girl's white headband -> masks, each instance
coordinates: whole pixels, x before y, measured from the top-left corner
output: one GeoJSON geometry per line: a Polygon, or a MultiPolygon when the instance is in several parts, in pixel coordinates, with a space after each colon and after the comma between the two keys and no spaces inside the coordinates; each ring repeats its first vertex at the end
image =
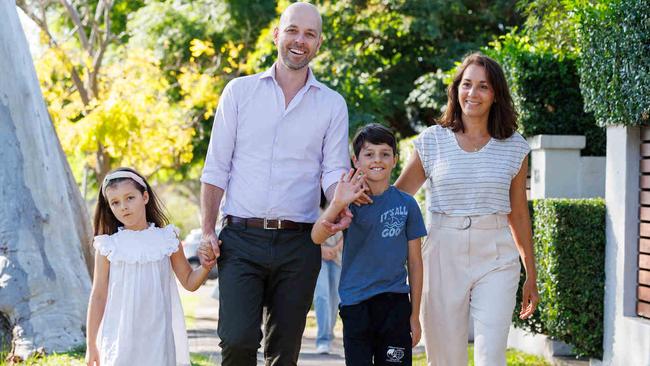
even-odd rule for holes
{"type": "Polygon", "coordinates": [[[105,176],[102,186],[102,194],[106,197],[105,191],[110,181],[119,178],[129,178],[133,180],[142,186],[146,191],[147,187],[142,178],[136,174],[129,171],[120,170],[112,173],[105,176]]]}

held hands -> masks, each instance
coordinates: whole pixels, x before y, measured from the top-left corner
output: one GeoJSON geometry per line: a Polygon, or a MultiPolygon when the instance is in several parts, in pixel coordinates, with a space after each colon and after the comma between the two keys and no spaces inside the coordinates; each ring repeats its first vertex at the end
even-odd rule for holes
{"type": "Polygon", "coordinates": [[[220,251],[219,246],[221,245],[221,241],[217,237],[216,233],[213,232],[207,235],[203,234],[198,251],[199,260],[202,266],[209,270],[213,268],[216,263],[217,258],[220,256],[220,251]]]}
{"type": "Polygon", "coordinates": [[[537,305],[539,301],[539,297],[535,278],[527,278],[523,287],[521,310],[519,314],[520,319],[526,319],[531,317],[534,313],[537,305]]]}
{"type": "Polygon", "coordinates": [[[419,342],[421,337],[421,327],[418,316],[416,313],[415,315],[411,315],[410,319],[410,323],[412,342],[412,348],[416,346],[419,342]]]}

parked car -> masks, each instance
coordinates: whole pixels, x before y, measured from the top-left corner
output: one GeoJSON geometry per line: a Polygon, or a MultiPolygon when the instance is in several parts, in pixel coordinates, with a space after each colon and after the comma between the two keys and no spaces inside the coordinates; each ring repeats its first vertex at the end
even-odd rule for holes
{"type": "MultiPolygon", "coordinates": [[[[195,229],[192,229],[182,242],[183,244],[183,250],[186,257],[194,269],[201,265],[198,256],[198,249],[200,245],[201,236],[202,230],[199,228],[195,229]]],[[[218,278],[218,270],[216,264],[208,275],[208,279],[214,279],[218,278]]],[[[218,229],[217,234],[218,236],[218,229]]]]}

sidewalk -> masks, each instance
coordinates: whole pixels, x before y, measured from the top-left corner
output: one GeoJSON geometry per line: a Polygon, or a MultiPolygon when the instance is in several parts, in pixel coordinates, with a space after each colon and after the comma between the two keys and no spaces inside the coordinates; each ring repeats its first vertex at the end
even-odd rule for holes
{"type": "MultiPolygon", "coordinates": [[[[186,315],[190,352],[205,355],[213,365],[221,365],[221,358],[219,343],[219,339],[216,333],[219,302],[212,297],[217,283],[216,279],[209,281],[194,293],[186,291],[179,286],[184,309],[186,315]]],[[[316,332],[314,315],[311,311],[308,316],[307,325],[302,340],[302,345],[298,363],[299,366],[345,366],[342,337],[339,324],[335,330],[336,338],[332,346],[332,353],[328,355],[315,354],[315,340],[316,332]]],[[[556,366],[588,366],[589,362],[570,358],[556,358],[552,364],[556,366]]],[[[424,353],[423,345],[418,345],[414,350],[414,354],[424,353]]],[[[262,352],[257,353],[258,365],[264,365],[262,352]]]]}
{"type": "MultiPolygon", "coordinates": [[[[197,353],[207,356],[214,365],[221,365],[220,349],[218,345],[219,341],[216,331],[218,316],[218,301],[212,298],[216,284],[216,280],[209,280],[206,284],[193,293],[178,288],[183,300],[183,304],[186,315],[190,352],[197,353]]],[[[342,339],[342,334],[338,331],[332,349],[332,353],[328,355],[315,354],[315,342],[316,328],[307,328],[304,335],[298,365],[303,366],[344,366],[342,339]]],[[[258,352],[258,365],[264,365],[262,352],[258,352]]],[[[314,317],[311,312],[309,317],[314,317]]]]}

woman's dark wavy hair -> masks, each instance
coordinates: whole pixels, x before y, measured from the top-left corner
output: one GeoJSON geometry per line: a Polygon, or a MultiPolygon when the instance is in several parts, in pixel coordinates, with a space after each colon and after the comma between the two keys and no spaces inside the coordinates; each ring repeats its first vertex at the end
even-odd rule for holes
{"type": "MultiPolygon", "coordinates": [[[[164,212],[163,206],[145,178],[139,173],[133,169],[124,167],[120,167],[108,173],[109,174],[119,171],[126,171],[134,173],[142,178],[147,188],[142,186],[130,178],[118,178],[110,180],[107,187],[110,187],[123,181],[130,181],[141,193],[148,192],[149,199],[145,207],[146,217],[147,222],[151,222],[157,227],[163,227],[167,225],[169,221],[164,212]]],[[[114,234],[122,224],[115,216],[111,210],[109,203],[104,196],[100,186],[93,221],[94,231],[94,235],[107,235],[114,234]]]]}
{"type": "Polygon", "coordinates": [[[450,128],[455,132],[461,131],[464,132],[464,126],[462,120],[462,110],[459,102],[458,89],[464,73],[468,66],[473,64],[485,67],[488,80],[494,91],[494,102],[491,107],[488,119],[488,131],[491,137],[498,139],[504,139],[510,137],[517,129],[517,119],[518,115],[515,109],[513,101],[509,91],[506,79],[503,71],[500,65],[494,60],[478,52],[475,52],[465,57],[461,65],[458,67],[452,83],[449,86],[447,91],[448,99],[446,109],[438,121],[439,125],[450,128]]]}

